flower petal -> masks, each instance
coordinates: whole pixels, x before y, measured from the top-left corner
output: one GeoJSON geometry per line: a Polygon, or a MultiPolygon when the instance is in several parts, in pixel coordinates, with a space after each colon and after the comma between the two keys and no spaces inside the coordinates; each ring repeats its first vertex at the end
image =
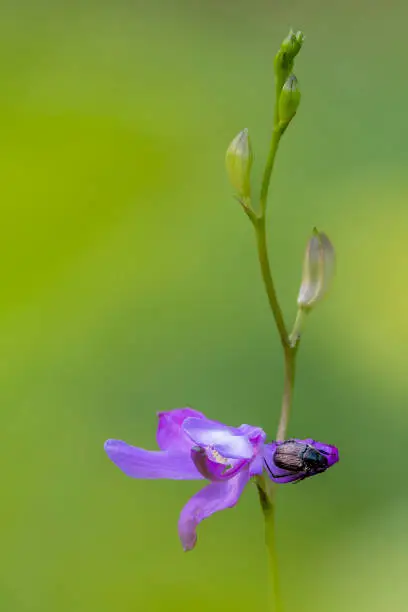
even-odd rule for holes
{"type": "Polygon", "coordinates": [[[264,465],[264,458],[262,454],[258,454],[252,461],[250,464],[250,476],[260,475],[263,473],[264,465]]]}
{"type": "Polygon", "coordinates": [[[178,526],[179,536],[185,551],[193,549],[197,540],[196,528],[199,523],[216,512],[222,510],[235,506],[247,483],[249,478],[248,470],[243,470],[233,478],[224,482],[218,482],[210,484],[201,490],[189,500],[183,509],[180,516],[178,526]]]}
{"type": "Polygon", "coordinates": [[[189,453],[180,451],[150,451],[129,445],[123,441],[111,439],[105,442],[105,450],[111,461],[127,475],[134,478],[149,479],[172,479],[176,480],[193,479],[203,479],[202,475],[198,472],[191,458],[189,453]]]}
{"type": "Polygon", "coordinates": [[[191,441],[182,429],[182,425],[186,418],[190,417],[194,417],[198,419],[204,419],[205,417],[202,413],[188,407],[165,412],[158,412],[158,419],[157,442],[160,450],[190,450],[192,445],[191,441]]]}
{"type": "Polygon", "coordinates": [[[266,438],[266,435],[262,428],[249,425],[243,423],[238,429],[241,433],[245,435],[253,445],[262,446],[262,445],[266,438]]]}
{"type": "Polygon", "coordinates": [[[247,436],[238,429],[226,426],[220,423],[206,419],[188,418],[183,422],[183,429],[195,444],[204,447],[210,447],[217,451],[224,457],[234,459],[251,459],[254,454],[254,449],[247,436]]]}

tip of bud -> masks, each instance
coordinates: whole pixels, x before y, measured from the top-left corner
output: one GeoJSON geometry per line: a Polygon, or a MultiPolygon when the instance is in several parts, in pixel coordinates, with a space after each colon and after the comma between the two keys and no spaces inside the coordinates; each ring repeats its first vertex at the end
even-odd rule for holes
{"type": "Polygon", "coordinates": [[[253,160],[253,154],[248,129],[244,128],[232,141],[227,150],[226,155],[226,167],[230,182],[234,189],[241,198],[246,199],[250,197],[250,176],[253,160]]]}
{"type": "Polygon", "coordinates": [[[297,31],[295,35],[296,40],[300,47],[302,46],[305,40],[305,36],[303,32],[301,31],[297,31]]]}
{"type": "Polygon", "coordinates": [[[287,79],[283,87],[284,90],[292,92],[297,91],[298,85],[298,81],[295,75],[291,74],[287,79]]]}

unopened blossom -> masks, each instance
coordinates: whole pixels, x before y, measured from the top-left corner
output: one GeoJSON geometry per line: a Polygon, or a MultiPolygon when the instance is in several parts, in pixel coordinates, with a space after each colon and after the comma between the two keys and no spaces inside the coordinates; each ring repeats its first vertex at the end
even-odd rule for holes
{"type": "Polygon", "coordinates": [[[303,271],[300,289],[298,296],[298,306],[305,311],[310,311],[318,301],[320,301],[326,294],[329,288],[335,272],[335,253],[333,245],[326,234],[318,231],[315,227],[312,235],[307,244],[303,265],[303,271]]]}
{"type": "MultiPolygon", "coordinates": [[[[157,441],[160,451],[150,451],[132,446],[121,440],[108,440],[105,444],[105,449],[110,459],[128,476],[144,479],[157,479],[161,478],[178,480],[205,479],[210,482],[191,498],[181,511],[178,526],[179,534],[184,550],[191,550],[195,545],[197,537],[196,530],[199,523],[216,512],[236,505],[245,487],[252,477],[261,475],[265,470],[275,482],[288,482],[296,480],[294,466],[290,466],[292,480],[284,480],[278,467],[273,463],[273,455],[279,443],[265,444],[266,433],[260,428],[248,425],[242,425],[236,429],[206,418],[204,414],[188,407],[158,414],[157,441]],[[276,478],[271,470],[270,466],[277,470],[276,478]]],[[[298,479],[303,479],[306,467],[302,464],[298,479]]],[[[326,445],[320,445],[325,448],[336,448],[326,445]]],[[[304,451],[304,460],[308,459],[304,451]]],[[[322,471],[322,464],[317,471],[322,471]]]]}
{"type": "Polygon", "coordinates": [[[233,139],[228,148],[226,154],[226,169],[232,186],[240,198],[246,199],[250,197],[251,188],[250,185],[250,177],[253,160],[253,153],[248,129],[245,128],[233,139]]]}
{"type": "Polygon", "coordinates": [[[297,111],[300,103],[301,95],[299,88],[297,79],[294,74],[290,74],[286,80],[281,91],[278,105],[279,127],[282,129],[287,127],[287,126],[293,118],[297,111]]]}

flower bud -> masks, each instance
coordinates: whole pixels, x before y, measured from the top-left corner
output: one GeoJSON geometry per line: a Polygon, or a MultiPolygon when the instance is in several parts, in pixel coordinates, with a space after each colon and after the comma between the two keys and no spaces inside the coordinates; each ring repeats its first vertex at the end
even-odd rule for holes
{"type": "Polygon", "coordinates": [[[284,83],[293,69],[294,59],[299,52],[304,42],[304,34],[300,31],[294,33],[292,29],[283,41],[274,61],[275,73],[277,79],[277,83],[282,87],[284,83]]]}
{"type": "Polygon", "coordinates": [[[296,32],[296,33],[290,30],[289,34],[283,41],[281,45],[281,50],[285,52],[292,60],[298,54],[301,48],[304,41],[304,34],[300,31],[296,32]]]}
{"type": "Polygon", "coordinates": [[[231,184],[241,198],[245,199],[250,197],[250,174],[253,161],[253,156],[252,149],[249,137],[248,129],[244,128],[233,140],[227,149],[226,158],[226,165],[229,178],[231,184]]]}
{"type": "Polygon", "coordinates": [[[298,82],[295,75],[291,74],[286,80],[280,94],[278,110],[279,112],[279,124],[281,128],[287,126],[296,113],[300,102],[301,94],[298,87],[298,82]]]}
{"type": "Polygon", "coordinates": [[[319,232],[315,228],[313,234],[308,243],[304,259],[302,280],[297,302],[300,309],[308,311],[319,301],[323,298],[327,291],[334,275],[335,265],[335,254],[333,246],[326,234],[319,232]]]}

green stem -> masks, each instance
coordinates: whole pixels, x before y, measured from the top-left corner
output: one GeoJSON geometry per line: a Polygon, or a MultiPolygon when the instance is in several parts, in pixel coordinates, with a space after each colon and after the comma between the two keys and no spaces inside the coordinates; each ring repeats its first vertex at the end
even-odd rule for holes
{"type": "Polygon", "coordinates": [[[289,337],[290,346],[294,349],[297,345],[300,340],[303,326],[304,322],[307,312],[303,308],[299,308],[296,317],[292,331],[289,337]]]}
{"type": "Polygon", "coordinates": [[[276,120],[273,130],[270,149],[264,172],[261,189],[260,200],[261,218],[264,218],[265,216],[270,181],[279,144],[283,131],[279,127],[276,120]]]}
{"type": "MultiPolygon", "coordinates": [[[[260,198],[260,212],[259,216],[253,211],[248,215],[252,222],[256,233],[258,255],[262,276],[270,307],[272,311],[284,353],[284,385],[281,414],[277,434],[277,440],[285,440],[291,409],[292,399],[295,376],[295,362],[297,347],[291,346],[282,311],[278,301],[272,276],[267,247],[266,228],[266,215],[267,201],[271,177],[280,140],[285,130],[279,127],[278,102],[281,86],[277,84],[275,118],[270,149],[265,168],[262,182],[260,198]]],[[[275,490],[264,477],[260,476],[257,483],[261,506],[263,511],[265,522],[265,536],[274,595],[274,612],[283,612],[283,607],[280,590],[278,563],[276,548],[275,523],[275,490]]]]}
{"type": "Polygon", "coordinates": [[[258,250],[258,255],[262,276],[268,299],[275,321],[279,334],[284,353],[284,384],[281,413],[276,440],[285,440],[291,409],[293,391],[295,376],[295,360],[299,343],[297,342],[295,346],[291,345],[280,305],[277,297],[270,266],[266,238],[266,231],[265,216],[259,216],[254,222],[256,234],[258,250]]]}
{"type": "Polygon", "coordinates": [[[281,74],[281,76],[275,75],[276,80],[275,87],[275,97],[274,122],[274,126],[278,126],[279,124],[279,100],[281,92],[285,82],[285,78],[283,78],[281,74]]]}
{"type": "Polygon", "coordinates": [[[287,430],[291,411],[293,391],[295,378],[295,367],[296,349],[289,346],[285,349],[284,369],[284,385],[282,403],[280,419],[277,431],[276,438],[277,441],[285,440],[287,436],[287,430]]]}
{"type": "Polygon", "coordinates": [[[280,589],[279,568],[276,547],[275,524],[275,508],[274,504],[271,504],[269,513],[265,517],[265,536],[269,559],[269,563],[273,587],[275,612],[283,612],[283,604],[280,589]]]}
{"type": "Polygon", "coordinates": [[[268,254],[267,248],[265,215],[262,215],[256,219],[254,224],[256,235],[258,251],[258,256],[260,264],[262,276],[268,299],[275,321],[279,334],[282,345],[285,351],[288,346],[288,336],[281,308],[278,301],[274,284],[272,277],[268,254]]]}
{"type": "Polygon", "coordinates": [[[276,546],[275,521],[275,507],[270,495],[268,495],[263,487],[264,483],[261,485],[258,484],[258,491],[265,522],[265,541],[268,553],[269,563],[273,593],[274,609],[273,607],[274,612],[283,612],[283,604],[281,596],[277,553],[276,546]]]}

